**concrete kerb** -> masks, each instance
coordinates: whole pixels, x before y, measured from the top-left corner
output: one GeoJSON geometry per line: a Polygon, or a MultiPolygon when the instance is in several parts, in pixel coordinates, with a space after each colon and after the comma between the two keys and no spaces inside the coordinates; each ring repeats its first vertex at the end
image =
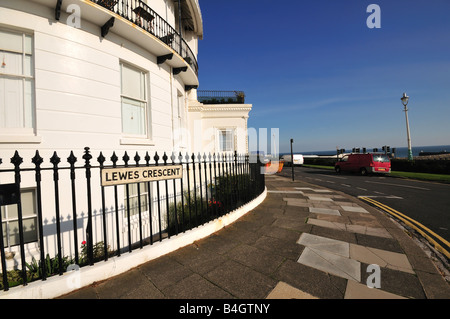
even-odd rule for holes
{"type": "Polygon", "coordinates": [[[99,262],[92,266],[85,266],[75,271],[67,272],[60,276],[53,276],[44,281],[39,280],[28,284],[25,286],[14,287],[5,292],[0,292],[0,299],[49,299],[58,297],[76,290],[121,274],[142,264],[189,245],[200,239],[207,237],[221,229],[231,224],[255,208],[264,201],[267,195],[267,188],[256,198],[237,209],[221,217],[193,229],[164,240],[134,251],[128,254],[123,254],[119,257],[113,257],[105,262],[99,262]]]}

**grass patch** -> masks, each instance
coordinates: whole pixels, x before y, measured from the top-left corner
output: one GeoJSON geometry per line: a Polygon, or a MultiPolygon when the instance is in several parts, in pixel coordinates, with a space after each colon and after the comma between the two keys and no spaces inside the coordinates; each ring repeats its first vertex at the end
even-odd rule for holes
{"type": "Polygon", "coordinates": [[[397,177],[413,179],[431,181],[450,183],[450,175],[442,174],[421,173],[415,172],[407,172],[395,171],[391,171],[390,176],[397,177]]]}
{"type": "Polygon", "coordinates": [[[324,169],[334,170],[334,166],[317,165],[309,164],[303,164],[303,167],[315,168],[319,168],[324,169]]]}

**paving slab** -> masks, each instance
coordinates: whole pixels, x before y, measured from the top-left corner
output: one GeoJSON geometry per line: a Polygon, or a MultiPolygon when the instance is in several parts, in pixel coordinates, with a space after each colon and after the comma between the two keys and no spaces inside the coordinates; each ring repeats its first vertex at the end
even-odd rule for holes
{"type": "MultiPolygon", "coordinates": [[[[380,289],[398,295],[408,298],[415,299],[422,299],[426,298],[424,288],[421,283],[417,275],[397,270],[386,268],[380,268],[380,289]]],[[[368,280],[368,278],[373,272],[368,268],[369,264],[361,262],[361,283],[366,283],[368,280]]]]}
{"type": "Polygon", "coordinates": [[[308,196],[309,200],[312,201],[329,202],[333,202],[333,199],[329,197],[315,196],[308,196]]]}
{"type": "Polygon", "coordinates": [[[377,249],[376,248],[360,246],[361,245],[350,244],[350,258],[369,264],[376,264],[380,266],[380,267],[384,267],[414,274],[415,273],[406,255],[389,251],[377,249]]]}
{"type": "Polygon", "coordinates": [[[292,206],[306,207],[310,207],[310,203],[303,199],[287,199],[286,201],[287,205],[292,206]]]}
{"type": "Polygon", "coordinates": [[[361,267],[359,262],[336,254],[330,253],[326,251],[306,247],[298,260],[298,262],[304,265],[312,267],[323,271],[346,279],[351,280],[361,281],[361,267]]]}
{"type": "Polygon", "coordinates": [[[370,288],[366,285],[350,280],[347,283],[344,299],[405,299],[407,298],[397,295],[375,288],[370,288]]]}
{"type": "Polygon", "coordinates": [[[307,266],[297,262],[297,261],[288,260],[284,263],[283,263],[274,275],[277,280],[285,282],[298,289],[306,292],[321,299],[343,299],[347,282],[345,278],[338,277],[315,268],[307,266]]]}
{"type": "Polygon", "coordinates": [[[348,258],[350,255],[350,247],[349,243],[342,241],[332,239],[325,237],[314,235],[306,233],[303,233],[298,240],[297,244],[303,245],[316,250],[320,250],[333,253],[348,258]]]}
{"type": "Polygon", "coordinates": [[[265,298],[276,285],[277,281],[237,262],[230,260],[217,267],[205,276],[209,281],[221,288],[236,298],[247,299],[260,299],[265,298]]]}
{"type": "Polygon", "coordinates": [[[371,247],[400,253],[405,253],[402,247],[399,243],[397,239],[393,238],[387,238],[369,235],[364,234],[354,233],[356,240],[356,244],[363,246],[371,247]]]}
{"type": "Polygon", "coordinates": [[[339,230],[344,231],[363,234],[380,237],[391,238],[392,236],[385,229],[379,228],[375,228],[359,225],[348,224],[320,219],[308,218],[308,224],[335,229],[339,230]]]}
{"type": "MultiPolygon", "coordinates": [[[[347,242],[348,243],[357,243],[357,233],[353,233],[330,228],[313,225],[308,224],[308,225],[312,226],[310,233],[316,235],[329,238],[347,242]]],[[[371,236],[371,238],[376,238],[372,236],[371,236]]]]}
{"type": "Polygon", "coordinates": [[[341,216],[340,211],[336,209],[324,208],[310,207],[309,210],[311,213],[324,214],[332,215],[341,216]]]}
{"type": "Polygon", "coordinates": [[[334,222],[323,220],[311,218],[308,219],[308,224],[310,224],[322,227],[330,228],[343,231],[346,231],[346,227],[345,224],[341,223],[334,222]]]}
{"type": "Polygon", "coordinates": [[[270,275],[278,268],[285,259],[285,258],[281,256],[275,255],[269,251],[258,248],[248,245],[243,244],[235,248],[227,253],[227,256],[233,260],[238,262],[255,270],[264,274],[270,275]]]}
{"type": "Polygon", "coordinates": [[[266,298],[267,299],[318,299],[317,297],[313,296],[310,294],[300,290],[284,282],[280,281],[270,293],[266,298]]]}
{"type": "Polygon", "coordinates": [[[367,213],[369,212],[365,209],[359,206],[353,206],[341,205],[342,209],[346,211],[355,212],[363,213],[367,213]]]}
{"type": "Polygon", "coordinates": [[[336,215],[332,215],[316,213],[316,214],[313,215],[315,219],[325,220],[333,222],[338,222],[347,224],[351,224],[351,222],[347,216],[336,215]]]}
{"type": "Polygon", "coordinates": [[[215,285],[198,274],[193,274],[180,281],[176,284],[166,287],[163,291],[164,295],[168,298],[173,299],[232,299],[233,296],[221,288],[215,285]]]}

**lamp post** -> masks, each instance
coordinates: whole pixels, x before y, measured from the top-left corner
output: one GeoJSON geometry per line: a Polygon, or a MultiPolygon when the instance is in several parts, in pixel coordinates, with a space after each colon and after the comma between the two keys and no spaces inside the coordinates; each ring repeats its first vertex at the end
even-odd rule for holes
{"type": "Polygon", "coordinates": [[[407,105],[409,100],[409,96],[406,95],[406,93],[403,93],[403,95],[401,99],[403,106],[404,104],[404,108],[406,119],[407,136],[408,148],[408,160],[413,160],[412,149],[411,144],[410,131],[409,126],[408,115],[407,110],[408,112],[407,105]]]}
{"type": "Polygon", "coordinates": [[[292,181],[294,181],[294,165],[293,150],[293,143],[294,141],[291,137],[290,141],[291,151],[291,159],[292,175],[292,181]]]}

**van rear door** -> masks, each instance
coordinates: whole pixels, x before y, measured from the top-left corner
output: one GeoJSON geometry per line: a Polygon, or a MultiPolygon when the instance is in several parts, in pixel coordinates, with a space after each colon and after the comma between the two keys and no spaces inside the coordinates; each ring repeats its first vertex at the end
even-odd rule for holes
{"type": "Polygon", "coordinates": [[[388,173],[390,172],[391,164],[390,160],[388,156],[384,154],[374,154],[372,155],[373,159],[373,164],[374,172],[384,172],[388,173]]]}

